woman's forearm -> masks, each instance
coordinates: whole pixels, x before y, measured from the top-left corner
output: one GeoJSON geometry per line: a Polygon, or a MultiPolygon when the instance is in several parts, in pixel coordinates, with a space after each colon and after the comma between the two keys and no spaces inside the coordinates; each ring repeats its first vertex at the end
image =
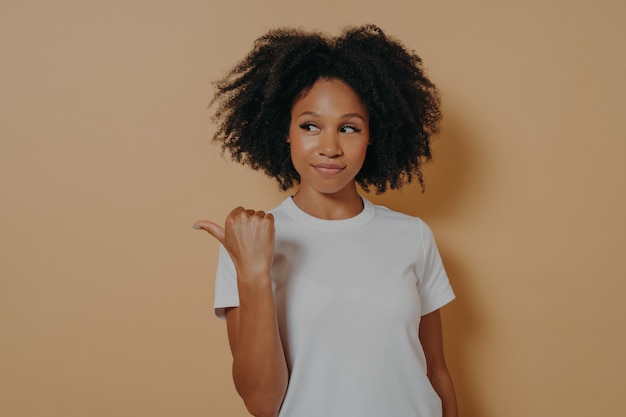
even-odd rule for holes
{"type": "Polygon", "coordinates": [[[458,417],[458,409],[455,391],[451,377],[447,369],[440,369],[429,375],[430,381],[442,402],[443,413],[442,414],[443,417],[458,417]]]}
{"type": "Polygon", "coordinates": [[[239,277],[238,282],[240,302],[237,314],[236,340],[233,346],[233,377],[236,388],[251,414],[257,417],[275,417],[278,413],[285,394],[288,382],[288,372],[284,352],[279,333],[271,284],[269,273],[261,277],[239,277]]]}

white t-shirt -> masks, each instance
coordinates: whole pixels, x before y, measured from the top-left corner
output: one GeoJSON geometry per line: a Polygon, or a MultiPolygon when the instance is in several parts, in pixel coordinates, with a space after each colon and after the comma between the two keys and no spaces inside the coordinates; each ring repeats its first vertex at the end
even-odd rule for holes
{"type": "MultiPolygon", "coordinates": [[[[275,218],[275,251],[271,274],[280,333],[290,373],[289,384],[279,417],[441,417],[441,402],[426,376],[426,362],[418,334],[420,317],[441,307],[455,298],[447,277],[430,228],[421,220],[371,203],[364,198],[364,210],[356,216],[345,220],[325,220],[313,217],[299,209],[290,197],[272,212],[275,218]]],[[[217,315],[223,317],[225,308],[239,305],[235,269],[227,252],[221,246],[218,264],[214,307],[217,315]]]]}

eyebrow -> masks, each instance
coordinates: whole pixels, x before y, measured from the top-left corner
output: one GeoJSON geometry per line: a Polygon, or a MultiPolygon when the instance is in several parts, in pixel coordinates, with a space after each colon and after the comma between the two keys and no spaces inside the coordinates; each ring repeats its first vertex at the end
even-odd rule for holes
{"type": "MultiPolygon", "coordinates": [[[[348,113],[341,115],[341,118],[346,119],[354,117],[358,118],[364,121],[365,121],[364,117],[358,113],[348,113]]],[[[305,111],[298,115],[298,117],[304,116],[306,115],[310,116],[319,117],[321,116],[321,113],[312,111],[305,111]]]]}

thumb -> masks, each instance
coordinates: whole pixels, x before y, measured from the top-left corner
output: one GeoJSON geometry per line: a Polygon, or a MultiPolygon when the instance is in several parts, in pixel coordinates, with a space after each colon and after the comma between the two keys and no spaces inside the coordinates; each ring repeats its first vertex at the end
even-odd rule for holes
{"type": "Polygon", "coordinates": [[[206,220],[202,220],[195,223],[193,226],[194,229],[201,229],[206,231],[214,237],[221,243],[224,244],[225,238],[225,233],[224,228],[210,221],[206,220]]]}

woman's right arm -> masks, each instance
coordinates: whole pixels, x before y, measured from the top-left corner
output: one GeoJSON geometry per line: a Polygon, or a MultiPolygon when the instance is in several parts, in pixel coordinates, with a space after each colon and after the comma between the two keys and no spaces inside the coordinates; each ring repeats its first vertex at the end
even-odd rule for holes
{"type": "Polygon", "coordinates": [[[250,413],[256,417],[276,417],[282,403],[288,383],[288,371],[279,333],[270,275],[270,269],[274,247],[274,227],[272,215],[238,207],[228,215],[224,229],[209,221],[196,222],[195,227],[204,229],[221,242],[229,253],[235,265],[240,303],[239,307],[228,308],[226,314],[228,337],[233,359],[233,379],[237,390],[250,413]]]}
{"type": "Polygon", "coordinates": [[[271,285],[266,279],[259,279],[257,283],[249,284],[242,284],[239,278],[239,286],[240,307],[231,308],[227,310],[226,315],[229,343],[233,357],[233,378],[237,391],[242,398],[249,412],[256,417],[273,417],[277,416],[287,388],[288,374],[284,353],[279,334],[271,285]]]}

